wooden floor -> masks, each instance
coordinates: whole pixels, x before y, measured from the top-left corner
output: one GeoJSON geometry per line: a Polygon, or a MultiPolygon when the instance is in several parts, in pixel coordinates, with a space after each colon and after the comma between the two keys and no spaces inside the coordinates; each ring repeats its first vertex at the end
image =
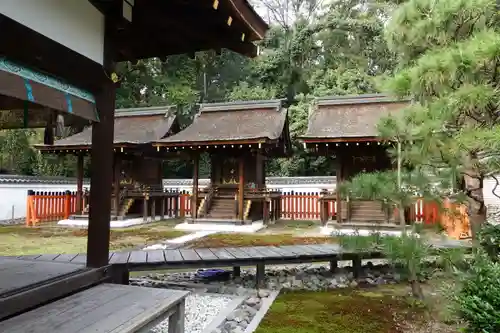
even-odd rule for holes
{"type": "MultiPolygon", "coordinates": [[[[146,332],[153,326],[172,315],[176,311],[181,311],[169,324],[183,325],[183,318],[178,317],[183,314],[184,299],[189,292],[185,291],[147,288],[109,284],[102,284],[46,305],[4,321],[0,323],[0,332],[19,333],[29,332],[34,333],[88,333],[92,332],[111,333],[146,332]]],[[[169,332],[181,332],[182,330],[169,329],[169,332]]]]}
{"type": "MultiPolygon", "coordinates": [[[[208,248],[165,250],[146,250],[115,252],[110,254],[109,262],[113,265],[125,265],[131,270],[164,269],[180,267],[192,267],[196,268],[207,267],[216,267],[239,266],[259,264],[272,264],[340,260],[369,259],[382,258],[382,254],[378,252],[362,253],[344,250],[337,244],[319,244],[317,245],[273,246],[239,247],[235,248],[208,248]]],[[[76,263],[85,262],[85,254],[65,255],[48,255],[32,256],[28,259],[43,262],[59,262],[76,263]]],[[[463,247],[463,243],[450,241],[433,244],[436,248],[463,247]]],[[[21,255],[18,259],[25,259],[21,255]]]]}
{"type": "Polygon", "coordinates": [[[22,260],[11,258],[0,257],[0,299],[9,296],[14,293],[29,289],[68,275],[85,270],[84,264],[68,263],[64,263],[53,261],[49,262],[41,261],[34,261],[29,259],[22,260]]]}

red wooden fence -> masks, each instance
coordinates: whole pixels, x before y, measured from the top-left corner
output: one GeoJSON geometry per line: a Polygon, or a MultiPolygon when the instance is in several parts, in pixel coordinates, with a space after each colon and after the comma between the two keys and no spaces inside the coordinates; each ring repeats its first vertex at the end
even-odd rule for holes
{"type": "Polygon", "coordinates": [[[72,192],[68,191],[64,192],[40,192],[28,191],[26,218],[26,226],[34,226],[38,223],[48,221],[53,221],[63,219],[68,219],[70,215],[76,213],[76,192],[72,192]]]}
{"type": "MultiPolygon", "coordinates": [[[[40,222],[47,221],[52,221],[60,219],[67,219],[72,214],[76,212],[76,192],[37,192],[29,191],[28,195],[26,225],[35,225],[40,222]]],[[[318,220],[320,217],[320,192],[314,192],[310,193],[300,192],[296,193],[292,192],[287,192],[282,195],[281,203],[282,213],[281,218],[293,220],[318,220]]],[[[425,202],[419,197],[410,211],[410,221],[421,222],[431,224],[437,222],[440,216],[438,204],[425,202]]],[[[191,215],[191,194],[185,191],[179,192],[178,212],[179,216],[184,217],[191,215]]],[[[336,202],[330,200],[329,205],[329,218],[334,218],[336,215],[336,202]]]]}

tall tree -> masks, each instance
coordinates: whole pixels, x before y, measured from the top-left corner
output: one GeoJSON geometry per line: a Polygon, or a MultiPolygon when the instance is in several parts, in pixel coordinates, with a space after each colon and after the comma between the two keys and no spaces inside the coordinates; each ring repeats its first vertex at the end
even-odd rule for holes
{"type": "Polygon", "coordinates": [[[402,150],[403,161],[413,167],[433,174],[443,181],[453,175],[458,176],[462,194],[468,199],[470,218],[474,233],[485,218],[485,206],[482,192],[484,179],[499,172],[500,162],[498,153],[499,125],[500,78],[498,73],[500,61],[500,18],[497,1],[493,0],[410,0],[399,5],[388,24],[386,35],[390,48],[399,55],[400,69],[387,83],[387,89],[402,97],[411,97],[414,103],[406,110],[401,122],[386,118],[380,126],[385,135],[404,138],[405,145],[402,150]]]}

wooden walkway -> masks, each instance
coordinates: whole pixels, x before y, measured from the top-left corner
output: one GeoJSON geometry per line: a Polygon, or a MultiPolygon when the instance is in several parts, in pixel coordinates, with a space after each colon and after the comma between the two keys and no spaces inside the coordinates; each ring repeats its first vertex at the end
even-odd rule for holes
{"type": "MultiPolygon", "coordinates": [[[[272,246],[238,247],[161,250],[145,250],[114,252],[110,254],[109,263],[113,265],[124,265],[131,271],[149,270],[154,269],[216,267],[247,266],[261,264],[281,264],[340,260],[350,260],[357,261],[363,259],[377,259],[382,258],[381,252],[359,252],[343,250],[338,244],[319,244],[317,245],[272,246]]],[[[57,254],[49,255],[24,256],[16,257],[20,259],[26,259],[38,261],[44,261],[74,263],[85,263],[86,259],[85,254],[57,254]]],[[[451,242],[434,245],[439,248],[463,247],[462,243],[451,242]]]]}

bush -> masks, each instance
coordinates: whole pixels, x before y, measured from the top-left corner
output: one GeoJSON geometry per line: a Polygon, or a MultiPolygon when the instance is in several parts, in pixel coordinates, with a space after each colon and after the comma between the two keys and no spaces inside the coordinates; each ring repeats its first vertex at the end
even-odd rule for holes
{"type": "Polygon", "coordinates": [[[485,224],[479,233],[479,237],[480,245],[488,255],[493,261],[500,261],[500,225],[485,224]]]}
{"type": "Polygon", "coordinates": [[[476,257],[469,273],[465,275],[462,281],[462,288],[455,297],[458,315],[467,323],[467,328],[464,332],[475,333],[496,333],[500,332],[500,263],[492,261],[487,255],[479,253],[476,257]]]}

